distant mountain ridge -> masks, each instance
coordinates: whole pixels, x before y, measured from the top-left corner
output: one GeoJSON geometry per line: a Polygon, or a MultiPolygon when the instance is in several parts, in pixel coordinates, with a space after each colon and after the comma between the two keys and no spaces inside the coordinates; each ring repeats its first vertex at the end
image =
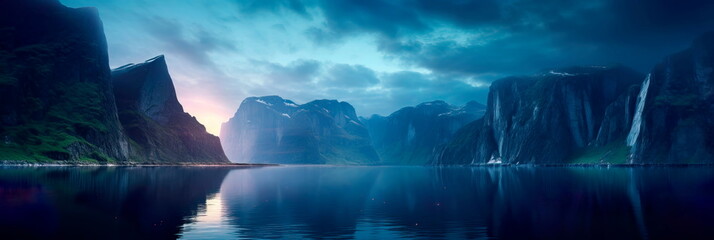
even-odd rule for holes
{"type": "Polygon", "coordinates": [[[225,150],[229,158],[235,162],[265,163],[314,164],[373,164],[378,162],[378,157],[370,143],[368,130],[359,120],[354,109],[349,103],[332,100],[317,100],[300,105],[292,101],[276,96],[248,97],[242,102],[235,115],[227,122],[222,125],[220,137],[225,150]]]}
{"type": "Polygon", "coordinates": [[[419,165],[427,163],[439,146],[448,142],[456,131],[465,125],[485,115],[486,106],[475,101],[471,101],[460,107],[453,106],[441,100],[422,103],[414,107],[405,107],[393,113],[386,117],[375,115],[361,119],[368,127],[373,144],[381,159],[380,164],[399,165],[419,165]]]}

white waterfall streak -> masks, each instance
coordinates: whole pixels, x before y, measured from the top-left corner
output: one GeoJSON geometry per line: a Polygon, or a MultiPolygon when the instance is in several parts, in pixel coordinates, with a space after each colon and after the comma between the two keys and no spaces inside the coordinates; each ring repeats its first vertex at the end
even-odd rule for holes
{"type": "Polygon", "coordinates": [[[643,84],[638,96],[636,106],[636,111],[635,115],[633,119],[632,126],[629,133],[627,137],[627,146],[633,147],[640,133],[641,128],[642,116],[650,82],[651,75],[648,74],[643,84]]]}

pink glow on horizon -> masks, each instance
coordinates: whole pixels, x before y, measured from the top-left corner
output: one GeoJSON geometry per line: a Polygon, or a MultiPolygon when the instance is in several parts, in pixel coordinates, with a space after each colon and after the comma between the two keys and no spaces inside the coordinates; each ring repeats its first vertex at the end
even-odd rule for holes
{"type": "Polygon", "coordinates": [[[179,100],[183,106],[185,111],[195,117],[202,124],[206,127],[207,132],[208,132],[219,137],[221,124],[229,119],[233,114],[233,110],[226,108],[220,100],[198,95],[190,94],[178,95],[179,100]]]}

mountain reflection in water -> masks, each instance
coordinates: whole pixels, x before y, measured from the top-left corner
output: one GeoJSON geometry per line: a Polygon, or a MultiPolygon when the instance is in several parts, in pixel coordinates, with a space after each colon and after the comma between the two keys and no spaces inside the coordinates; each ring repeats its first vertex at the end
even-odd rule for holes
{"type": "Polygon", "coordinates": [[[675,237],[681,239],[706,238],[714,224],[714,169],[707,167],[671,168],[570,168],[548,167],[349,167],[327,166],[287,166],[243,169],[186,167],[136,167],[0,168],[0,233],[3,239],[54,238],[130,239],[141,238],[164,239],[341,238],[374,239],[399,238],[442,239],[516,239],[645,238],[658,239],[675,237]]]}

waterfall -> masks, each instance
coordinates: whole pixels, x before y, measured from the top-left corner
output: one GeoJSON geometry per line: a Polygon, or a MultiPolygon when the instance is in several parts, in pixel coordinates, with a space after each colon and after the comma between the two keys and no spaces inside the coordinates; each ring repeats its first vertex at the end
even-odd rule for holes
{"type": "Polygon", "coordinates": [[[639,134],[641,129],[642,115],[650,82],[651,74],[648,74],[644,82],[640,91],[637,99],[635,116],[634,116],[631,129],[627,137],[627,146],[634,146],[639,134]]]}
{"type": "Polygon", "coordinates": [[[414,125],[410,122],[408,126],[407,138],[407,142],[412,143],[415,137],[415,129],[414,125]]]}

